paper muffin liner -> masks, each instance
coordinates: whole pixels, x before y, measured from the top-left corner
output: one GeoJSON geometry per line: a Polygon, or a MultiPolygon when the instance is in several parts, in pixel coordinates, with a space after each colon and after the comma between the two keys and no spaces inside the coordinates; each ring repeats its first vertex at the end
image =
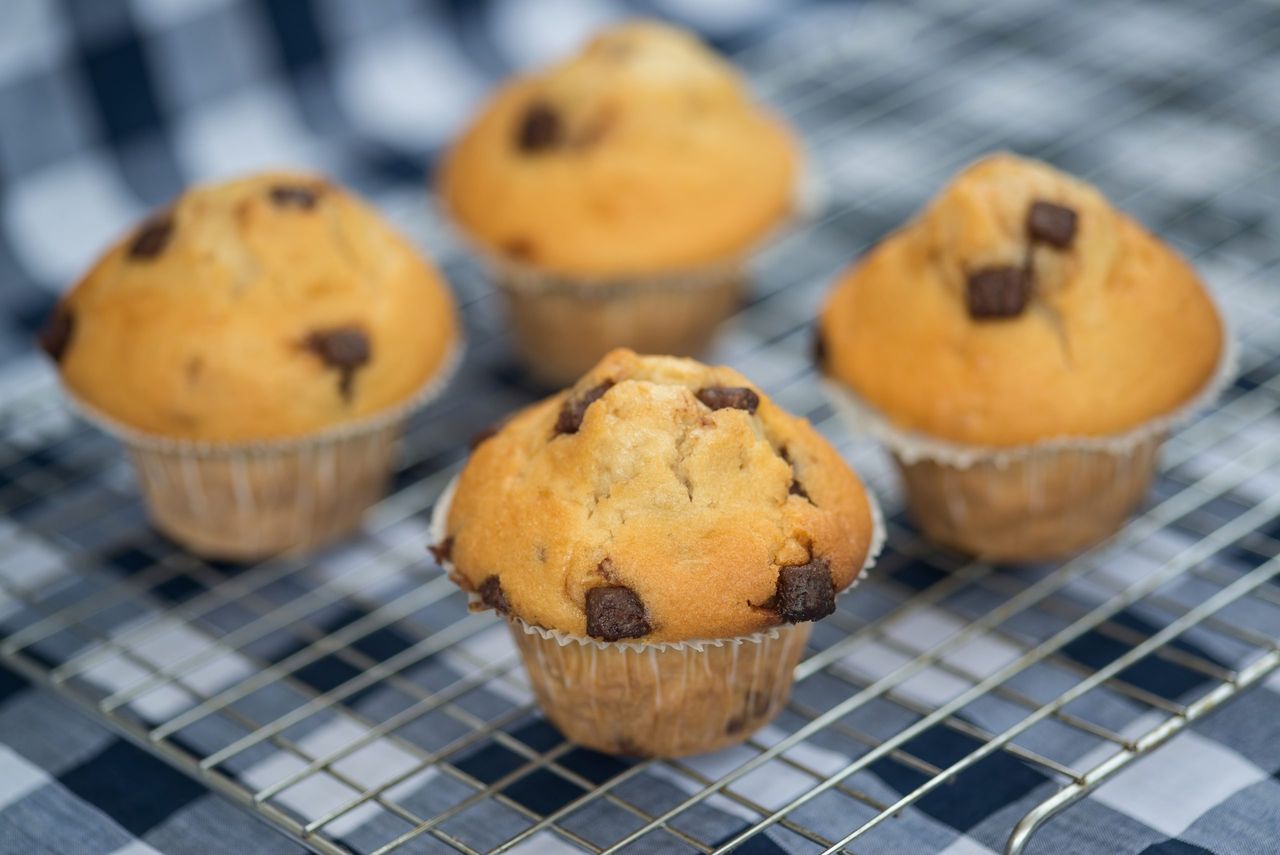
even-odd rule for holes
{"type": "MultiPolygon", "coordinates": [[[[712,751],[740,742],[778,715],[789,699],[795,668],[803,654],[813,623],[784,624],[744,636],[661,642],[624,641],[610,642],[537,626],[510,614],[504,615],[540,706],[551,721],[573,742],[613,755],[675,757],[712,751]]],[[[856,579],[836,596],[852,591],[874,564],[885,544],[885,528],[881,511],[872,493],[867,492],[873,527],[867,555],[856,579]]],[[[447,537],[447,514],[458,482],[456,476],[446,487],[433,508],[430,531],[433,544],[447,537]]],[[[471,608],[485,608],[477,593],[467,591],[471,608]]],[[[455,580],[460,578],[451,561],[443,561],[444,570],[455,580]]]]}
{"type": "Polygon", "coordinates": [[[729,317],[740,304],[748,282],[743,264],[720,264],[682,274],[631,280],[616,280],[590,285],[506,264],[493,263],[494,277],[502,293],[515,351],[533,378],[553,389],[570,385],[615,347],[628,347],[638,352],[690,356],[703,352],[709,345],[720,323],[729,317]]]}
{"type": "Polygon", "coordinates": [[[750,278],[749,261],[807,217],[813,216],[822,204],[819,185],[801,161],[791,210],[748,247],[716,262],[661,273],[614,276],[578,276],[551,272],[500,254],[470,237],[441,200],[442,209],[463,244],[480,260],[503,296],[517,354],[535,378],[555,388],[571,384],[615,347],[628,347],[638,352],[690,356],[705,351],[720,324],[740,306],[750,278]]]}
{"type": "Polygon", "coordinates": [[[237,442],[215,442],[162,437],[125,426],[68,392],[69,400],[85,419],[122,441],[130,458],[151,520],[158,529],[192,551],[208,557],[242,561],[262,558],[279,552],[312,548],[343,536],[358,527],[365,511],[382,496],[391,472],[408,415],[435,399],[446,387],[461,360],[465,344],[460,336],[435,374],[405,401],[364,418],[295,438],[237,442]]]}
{"type": "Polygon", "coordinates": [[[892,453],[902,476],[910,512],[926,536],[946,546],[987,559],[999,561],[1028,561],[1060,558],[1090,546],[1117,531],[1143,499],[1156,470],[1159,449],[1169,432],[1212,403],[1236,375],[1237,349],[1224,324],[1223,348],[1217,367],[1203,388],[1179,407],[1121,433],[1096,437],[1057,437],[1015,447],[996,448],[950,442],[899,427],[843,384],[826,378],[822,385],[833,406],[852,427],[877,439],[892,453]]]}

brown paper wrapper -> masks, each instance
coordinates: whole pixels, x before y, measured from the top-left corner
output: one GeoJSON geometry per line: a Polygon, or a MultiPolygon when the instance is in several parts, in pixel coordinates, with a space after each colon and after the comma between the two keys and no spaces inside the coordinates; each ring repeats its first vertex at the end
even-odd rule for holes
{"type": "MultiPolygon", "coordinates": [[[[535,626],[508,614],[507,621],[541,709],[569,740],[605,753],[643,757],[675,757],[708,752],[739,743],[777,716],[789,700],[794,675],[812,628],[812,623],[784,625],[746,636],[659,643],[607,642],[535,626]]],[[[869,494],[873,523],[871,544],[860,576],[844,592],[852,590],[874,563],[884,545],[885,531],[879,506],[869,494]]],[[[456,479],[445,487],[432,512],[431,539],[437,544],[446,538],[448,509],[457,483],[456,479]]],[[[473,592],[468,596],[474,608],[484,607],[473,592]]],[[[444,570],[457,579],[455,568],[446,560],[444,570]]]]}
{"type": "Polygon", "coordinates": [[[926,536],[943,545],[990,561],[1019,562],[1059,559],[1091,546],[1118,531],[1144,498],[1156,471],[1160,446],[1174,427],[1211,403],[1235,375],[1236,353],[1232,339],[1226,335],[1222,356],[1213,377],[1197,395],[1175,410],[1118,435],[1102,437],[1057,438],[1013,448],[987,448],[948,442],[899,428],[845,386],[829,379],[823,386],[836,409],[855,428],[880,440],[892,452],[902,477],[910,514],[926,536]]]}
{"type": "Polygon", "coordinates": [[[412,412],[433,400],[446,386],[460,360],[463,346],[460,341],[439,371],[411,399],[375,415],[300,438],[254,442],[218,443],[173,439],[142,433],[115,421],[73,397],[72,401],[84,417],[121,441],[131,459],[149,515],[156,528],[195,553],[211,558],[248,561],[287,551],[308,550],[343,537],[358,527],[366,510],[382,496],[394,464],[405,422],[412,412]]]}
{"type": "Polygon", "coordinates": [[[947,547],[992,561],[1009,562],[1048,560],[1068,556],[1110,536],[1122,526],[1146,494],[1153,477],[1164,433],[1157,433],[1119,453],[1088,449],[1048,449],[1001,463],[994,460],[978,460],[963,468],[927,459],[910,462],[895,454],[912,516],[928,538],[947,547]]]}
{"type": "Polygon", "coordinates": [[[742,638],[660,645],[638,645],[598,642],[528,625],[517,618],[509,622],[539,705],[569,740],[605,753],[642,757],[675,757],[712,751],[738,743],[776,717],[789,699],[794,670],[802,656],[812,624],[788,625],[742,638]]]}
{"type": "Polygon", "coordinates": [[[740,303],[747,281],[745,264],[720,265],[675,277],[659,277],[601,282],[576,281],[524,269],[505,262],[493,262],[493,277],[503,296],[517,354],[535,379],[554,388],[570,385],[615,347],[628,347],[638,352],[688,356],[705,351],[720,323],[730,316],[740,303]]]}

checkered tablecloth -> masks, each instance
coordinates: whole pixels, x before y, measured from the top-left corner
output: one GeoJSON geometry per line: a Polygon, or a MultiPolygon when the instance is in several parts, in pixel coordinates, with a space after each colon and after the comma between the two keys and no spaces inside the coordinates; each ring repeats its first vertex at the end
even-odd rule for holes
{"type": "MultiPolygon", "coordinates": [[[[827,650],[870,620],[888,617],[886,635],[846,651],[840,660],[863,686],[981,617],[999,600],[989,588],[957,581],[947,599],[896,618],[894,608],[940,580],[938,567],[918,560],[885,458],[832,421],[805,372],[806,326],[833,272],[917,207],[962,163],[989,148],[1012,147],[1085,175],[1198,262],[1245,339],[1243,376],[1226,395],[1234,433],[1203,419],[1176,438],[1151,506],[1168,508],[1196,484],[1198,514],[1134,536],[1064,591],[1057,605],[1087,612],[1199,544],[1206,531],[1252,519],[1280,494],[1279,420],[1272,409],[1244,419],[1251,398],[1280,374],[1280,303],[1271,280],[1280,265],[1280,8],[1260,2],[892,2],[792,4],[781,0],[563,0],[456,3],[403,0],[0,0],[0,414],[0,581],[38,594],[47,608],[97,597],[105,606],[84,618],[129,654],[97,656],[73,631],[45,634],[23,653],[43,669],[80,661],[72,683],[99,698],[128,693],[116,711],[140,726],[176,720],[171,744],[202,757],[239,745],[261,723],[279,723],[277,737],[231,754],[219,770],[254,790],[299,776],[267,803],[305,823],[382,784],[392,800],[427,818],[475,800],[405,851],[445,851],[447,838],[483,852],[607,781],[618,800],[594,800],[559,825],[601,847],[644,824],[623,803],[656,816],[804,724],[798,709],[824,710],[855,690],[819,671],[797,683],[796,705],[746,747],[673,764],[634,764],[569,747],[536,713],[503,627],[484,614],[464,617],[461,597],[421,558],[428,506],[462,458],[468,435],[534,395],[513,369],[487,285],[446,239],[421,193],[422,171],[495,81],[564,51],[606,20],[637,13],[675,16],[741,56],[763,91],[806,130],[826,210],[840,210],[762,261],[750,305],[720,340],[714,356],[739,366],[791,409],[811,415],[887,499],[892,541],[873,582],[815,630],[814,649],[827,650]],[[193,559],[146,528],[127,467],[112,444],[54,405],[52,372],[31,350],[31,336],[56,296],[124,226],[193,181],[280,163],[319,168],[362,190],[442,260],[462,301],[474,345],[451,392],[410,433],[408,463],[361,538],[304,564],[250,570],[193,559]],[[212,716],[198,716],[199,702],[253,679],[264,663],[298,665],[212,716]],[[368,739],[324,775],[302,777],[305,760],[368,739]],[[306,617],[287,630],[257,631],[262,612],[289,607],[306,617]],[[139,692],[150,669],[180,665],[185,679],[139,692]],[[408,716],[427,692],[452,692],[449,708],[408,716]],[[444,751],[452,773],[417,769],[423,751],[444,751]],[[351,641],[341,654],[313,655],[312,641],[331,636],[351,641]],[[304,714],[319,693],[338,693],[344,709],[304,714]],[[393,660],[397,679],[361,684],[361,675],[393,660]],[[392,740],[371,731],[399,714],[409,722],[392,740]],[[502,736],[456,748],[481,725],[502,736]],[[111,599],[118,578],[147,595],[111,599]],[[552,752],[556,767],[511,774],[552,752]],[[167,605],[192,619],[153,619],[167,605]],[[497,781],[502,798],[474,798],[497,781]],[[234,603],[215,592],[241,584],[234,603]]],[[[303,847],[12,669],[0,665],[0,853],[286,853],[303,847]]],[[[1280,676],[1272,676],[1048,822],[1027,850],[1036,853],[1280,853],[1280,676]]],[[[1062,782],[999,751],[852,845],[853,851],[983,853],[1001,850],[1013,824],[1062,782]]],[[[867,750],[839,733],[823,731],[716,796],[637,842],[632,852],[678,852],[734,838],[742,829],[867,750]]],[[[968,686],[933,668],[848,718],[849,731],[886,739],[968,686]]],[[[1090,631],[1064,649],[1064,663],[1027,670],[1015,689],[1043,703],[1071,684],[1064,667],[1100,668],[1126,648],[1115,636],[1090,631]]],[[[1029,612],[964,653],[963,669],[986,674],[1068,624],[1061,613],[1029,612]]],[[[1125,671],[1126,683],[1159,702],[1195,699],[1212,684],[1200,671],[1161,658],[1125,671]]],[[[377,849],[413,825],[369,802],[325,827],[329,836],[358,853],[377,849]]],[[[1160,718],[1133,697],[1104,691],[1084,697],[1079,714],[1127,736],[1143,734],[1160,718]]],[[[1068,728],[1043,728],[1018,744],[1084,770],[1115,750],[1068,728]]],[[[790,817],[834,841],[873,811],[834,789],[790,817]]],[[[848,781],[865,796],[891,804],[926,778],[888,757],[848,781]]],[[[1257,569],[1280,533],[1274,514],[1262,516],[1253,550],[1208,551],[1202,563],[1228,579],[1257,569]]],[[[980,744],[957,729],[934,728],[903,747],[942,768],[980,744]]],[[[1224,670],[1241,665],[1243,652],[1205,628],[1180,637],[1178,651],[1224,670]]],[[[39,627],[38,611],[0,591],[0,641],[39,627]]],[[[822,847],[778,824],[740,851],[809,853],[822,847]]],[[[974,728],[998,733],[1019,711],[992,696],[962,710],[974,728]]],[[[1280,610],[1243,602],[1227,618],[1260,634],[1280,635],[1280,610]]],[[[1155,633],[1171,616],[1144,603],[1114,618],[1141,639],[1155,633]]],[[[518,847],[525,853],[577,852],[565,835],[541,830],[518,847]]],[[[1214,592],[1188,577],[1163,590],[1168,601],[1194,607],[1214,592]]],[[[1006,578],[1030,584],[1048,569],[1027,567],[1006,578]]]]}

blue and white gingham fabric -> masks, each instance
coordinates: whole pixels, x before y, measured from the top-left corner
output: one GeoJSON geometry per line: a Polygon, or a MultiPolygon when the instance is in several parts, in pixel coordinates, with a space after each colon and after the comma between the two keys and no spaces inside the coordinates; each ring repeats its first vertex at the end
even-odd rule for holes
{"type": "MultiPolygon", "coordinates": [[[[299,717],[281,730],[295,754],[260,743],[220,768],[252,790],[269,786],[401,712],[427,693],[471,681],[447,716],[436,710],[278,794],[269,804],[307,823],[373,786],[425,818],[448,810],[562,741],[536,713],[520,670],[485,680],[486,670],[514,659],[505,628],[484,615],[463,617],[463,599],[418,559],[426,541],[425,508],[462,456],[470,433],[533,396],[512,369],[486,286],[440,234],[421,187],[436,154],[497,80],[565,52],[599,25],[630,14],[663,15],[697,28],[727,51],[750,47],[742,59],[768,97],[805,129],[827,203],[845,213],[814,225],[802,252],[765,257],[750,306],[720,341],[715,356],[738,365],[791,409],[811,414],[888,499],[892,541],[873,581],[815,629],[814,646],[823,650],[940,579],[940,571],[913,558],[885,459],[832,422],[803,373],[807,323],[832,273],[923,202],[957,166],[984,150],[1009,146],[1086,175],[1199,263],[1245,338],[1244,371],[1223,409],[1240,419],[1228,445],[1203,420],[1175,439],[1152,505],[1193,483],[1231,482],[1188,516],[1128,544],[1054,600],[1060,610],[1030,612],[955,654],[956,669],[985,675],[1069,622],[1195,546],[1209,529],[1242,518],[1280,493],[1275,409],[1247,417],[1247,403],[1280,372],[1280,300],[1262,287],[1280,270],[1280,7],[1259,2],[888,2],[605,0],[376,0],[0,0],[0,562],[3,583],[48,594],[52,607],[110,593],[110,579],[158,580],[145,597],[115,600],[91,620],[133,657],[100,656],[75,679],[99,698],[138,687],[152,667],[183,666],[184,683],[141,694],[120,710],[141,724],[191,717],[171,740],[198,757],[221,750],[326,692],[340,693],[344,710],[299,717]],[[30,341],[55,298],[124,227],[192,182],[282,163],[319,169],[359,188],[441,257],[464,303],[474,346],[450,395],[410,433],[411,461],[362,539],[322,554],[309,568],[268,578],[192,559],[146,528],[126,465],[110,442],[57,411],[5,409],[52,378],[30,341]],[[206,607],[212,586],[250,577],[260,606],[312,607],[299,631],[266,633],[232,650],[218,640],[255,624],[236,604],[206,607]],[[319,636],[349,632],[354,656],[320,656],[233,705],[234,716],[192,716],[195,704],[303,651],[319,636]],[[353,684],[369,666],[404,660],[403,683],[353,684]],[[444,650],[421,650],[409,626],[458,635],[444,650]],[[445,752],[455,774],[419,770],[413,749],[445,752]],[[488,722],[506,736],[454,751],[452,742],[488,722]],[[147,616],[174,604],[200,614],[190,623],[147,616]],[[364,625],[391,604],[402,606],[407,623],[364,625]],[[833,66],[850,80],[821,78],[833,66]]],[[[0,664],[0,853],[282,853],[304,847],[0,664]]],[[[1028,852],[1271,855],[1280,851],[1280,674],[1273,675],[1042,827],[1028,852]]],[[[1001,850],[1013,824],[1061,783],[999,751],[852,845],[854,852],[979,854],[1001,850]]],[[[851,733],[884,740],[970,685],[936,667],[900,685],[895,702],[876,701],[739,781],[733,792],[771,811],[813,785],[867,750],[851,733]]],[[[615,776],[633,764],[566,746],[556,774],[539,768],[440,824],[449,837],[483,852],[615,776]]],[[[652,764],[615,786],[617,800],[656,816],[803,724],[802,710],[826,710],[856,689],[819,672],[797,683],[794,706],[746,747],[668,765],[652,764]]],[[[864,686],[987,613],[999,599],[991,588],[960,583],[944,602],[910,611],[833,663],[864,686]]],[[[732,839],[761,813],[717,795],[628,851],[682,852],[732,839]]],[[[1062,663],[1029,669],[1013,688],[1043,703],[1126,649],[1113,633],[1089,632],[1065,648],[1062,663]]],[[[1211,687],[1205,673],[1153,658],[1125,671],[1126,683],[1158,701],[1187,702],[1211,687]]],[[[325,827],[325,835],[356,852],[370,852],[413,827],[370,802],[325,827]]],[[[1089,769],[1115,749],[1049,721],[1017,744],[1076,769],[1089,769]]],[[[1131,697],[1099,690],[1070,710],[1129,737],[1142,735],[1164,718],[1131,697]]],[[[788,819],[836,841],[875,811],[835,789],[790,814],[788,819]]],[[[615,801],[595,800],[559,824],[603,847],[644,824],[615,801]]],[[[918,769],[884,758],[846,783],[867,797],[891,804],[927,779],[918,769]]],[[[905,745],[915,757],[943,768],[981,743],[953,729],[933,728],[905,745]]],[[[1205,571],[1231,580],[1253,569],[1280,532],[1273,515],[1251,548],[1213,553],[1205,571]]],[[[1245,654],[1208,628],[1181,637],[1178,651],[1227,670],[1245,654]]],[[[1027,711],[992,695],[962,710],[973,727],[998,733],[1027,711]]],[[[95,655],[71,634],[55,633],[23,652],[47,667],[95,655]]],[[[1225,618],[1262,635],[1280,636],[1280,609],[1242,601],[1225,618]]],[[[815,842],[776,824],[741,852],[816,852],[815,842]]],[[[39,617],[0,587],[0,641],[30,630],[39,617]]],[[[1146,600],[1115,616],[1119,627],[1146,638],[1171,618],[1146,600]]],[[[1167,602],[1192,607],[1219,590],[1196,576],[1161,589],[1167,602]]],[[[529,854],[578,851],[565,836],[542,830],[516,848],[529,854]]],[[[421,836],[405,852],[446,851],[442,836],[421,836]]]]}

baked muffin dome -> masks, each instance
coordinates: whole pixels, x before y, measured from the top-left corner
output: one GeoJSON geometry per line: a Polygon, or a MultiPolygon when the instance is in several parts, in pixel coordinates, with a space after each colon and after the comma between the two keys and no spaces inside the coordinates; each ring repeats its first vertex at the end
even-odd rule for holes
{"type": "Polygon", "coordinates": [[[1222,321],[1193,269],[1177,254],[1107,202],[1094,188],[1042,163],[998,153],[965,169],[917,219],[883,241],[838,281],[821,314],[819,331],[825,369],[899,426],[950,441],[1002,448],[1051,438],[1100,436],[1122,432],[1177,408],[1206,386],[1218,365],[1224,345],[1222,321]]]}
{"type": "Polygon", "coordinates": [[[44,347],[58,360],[63,380],[76,397],[111,419],[147,434],[207,441],[239,441],[294,437],[374,414],[407,400],[444,367],[459,338],[453,299],[438,274],[411,245],[362,202],[317,176],[284,172],[260,174],[189,190],[114,246],[64,299],[43,334],[44,347]]]}
{"type": "Polygon", "coordinates": [[[442,194],[453,218],[479,245],[493,254],[553,272],[578,276],[619,276],[671,271],[723,261],[739,254],[777,225],[791,210],[797,178],[797,149],[789,133],[776,118],[754,103],[733,68],[689,34],[668,25],[640,21],[608,30],[591,41],[577,57],[504,86],[460,139],[443,164],[442,194]]]}
{"type": "Polygon", "coordinates": [[[654,642],[741,636],[782,623],[816,619],[833,610],[835,593],[855,582],[869,552],[874,526],[868,498],[856,475],[806,421],[783,412],[736,371],[672,357],[642,356],[616,349],[570,389],[523,410],[476,448],[457,484],[447,518],[448,539],[436,549],[452,560],[455,578],[491,606],[538,626],[609,641],[632,639],[654,642]]]}

